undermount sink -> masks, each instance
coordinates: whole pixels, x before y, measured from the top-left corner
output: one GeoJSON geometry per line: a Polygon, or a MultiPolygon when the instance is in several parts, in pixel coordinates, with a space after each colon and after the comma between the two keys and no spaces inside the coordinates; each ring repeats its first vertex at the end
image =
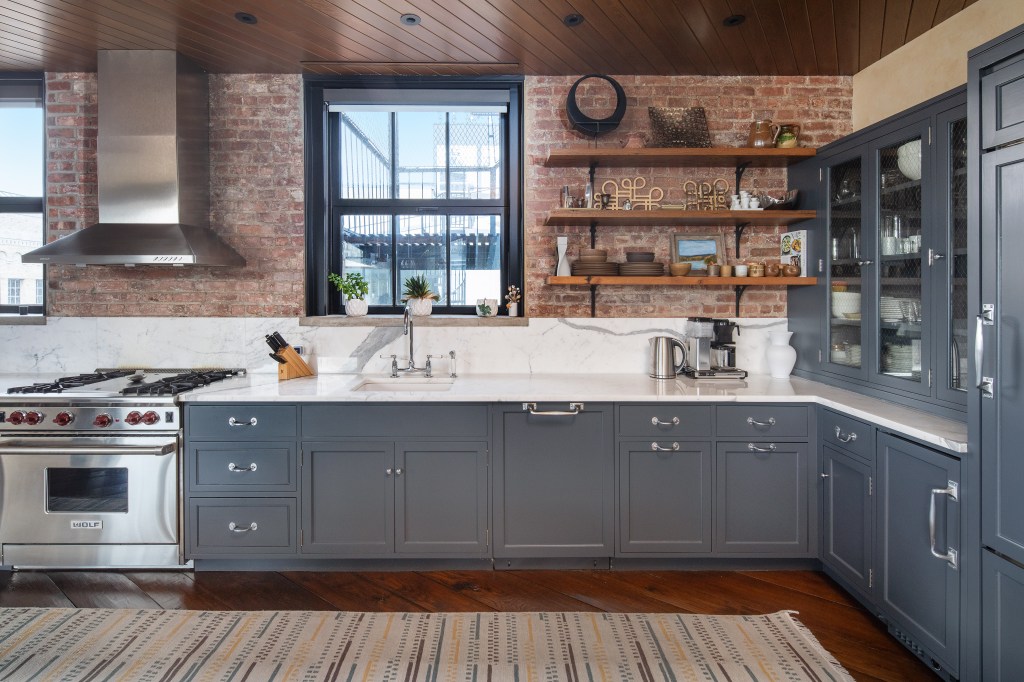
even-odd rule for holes
{"type": "Polygon", "coordinates": [[[449,390],[454,383],[454,379],[449,377],[401,377],[395,378],[387,377],[385,378],[371,378],[363,380],[351,390],[355,391],[372,392],[393,391],[410,392],[443,391],[449,390]]]}

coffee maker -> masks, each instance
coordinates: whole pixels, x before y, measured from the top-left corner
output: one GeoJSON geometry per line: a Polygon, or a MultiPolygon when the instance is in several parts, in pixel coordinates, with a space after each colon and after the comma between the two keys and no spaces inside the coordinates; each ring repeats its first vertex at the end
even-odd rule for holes
{"type": "Polygon", "coordinates": [[[712,319],[713,339],[710,344],[711,365],[715,369],[742,372],[736,368],[736,346],[733,336],[734,332],[739,333],[738,325],[727,319],[712,319]]]}
{"type": "Polygon", "coordinates": [[[710,318],[688,318],[684,343],[686,350],[686,366],[682,373],[696,379],[744,378],[747,372],[735,368],[735,346],[732,342],[732,329],[737,326],[727,320],[717,320],[710,318]],[[727,338],[732,349],[731,355],[717,343],[720,338],[727,338]],[[724,329],[717,323],[726,323],[732,326],[724,329]]]}

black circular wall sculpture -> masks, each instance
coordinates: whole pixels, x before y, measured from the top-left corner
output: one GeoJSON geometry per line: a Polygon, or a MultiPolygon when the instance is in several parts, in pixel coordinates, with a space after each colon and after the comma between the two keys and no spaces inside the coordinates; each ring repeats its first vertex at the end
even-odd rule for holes
{"type": "Polygon", "coordinates": [[[596,136],[613,130],[618,127],[624,115],[626,108],[626,95],[620,84],[611,77],[598,74],[588,74],[577,80],[572,86],[568,94],[566,105],[567,116],[572,129],[588,135],[596,136]],[[591,78],[597,78],[602,79],[610,83],[614,89],[616,96],[616,106],[614,112],[605,119],[595,119],[585,115],[580,109],[576,100],[576,91],[581,82],[591,78]]]}

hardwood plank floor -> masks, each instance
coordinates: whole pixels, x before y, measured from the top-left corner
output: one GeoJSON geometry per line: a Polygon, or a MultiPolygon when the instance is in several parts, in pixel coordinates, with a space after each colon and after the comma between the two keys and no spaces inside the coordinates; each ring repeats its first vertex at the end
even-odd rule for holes
{"type": "Polygon", "coordinates": [[[930,670],[887,634],[883,625],[825,575],[808,571],[532,571],[334,572],[181,572],[159,571],[106,572],[20,572],[0,574],[0,607],[158,608],[212,610],[323,610],[439,612],[444,611],[576,611],[753,614],[795,609],[799,619],[858,681],[900,682],[937,679],[930,670]]]}

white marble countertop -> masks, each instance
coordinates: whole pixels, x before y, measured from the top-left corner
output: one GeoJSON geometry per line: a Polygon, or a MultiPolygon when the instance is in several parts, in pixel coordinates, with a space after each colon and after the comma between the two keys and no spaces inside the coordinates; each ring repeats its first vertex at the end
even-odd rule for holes
{"type": "Polygon", "coordinates": [[[385,375],[329,374],[278,382],[275,374],[250,374],[247,380],[219,388],[217,384],[180,396],[182,402],[436,402],[456,403],[477,402],[677,402],[816,403],[934,445],[959,453],[967,452],[967,423],[942,418],[893,403],[796,377],[781,380],[762,375],[751,375],[745,380],[656,380],[641,376],[621,374],[470,374],[451,379],[443,375],[430,380],[414,376],[391,379],[385,375]]]}

